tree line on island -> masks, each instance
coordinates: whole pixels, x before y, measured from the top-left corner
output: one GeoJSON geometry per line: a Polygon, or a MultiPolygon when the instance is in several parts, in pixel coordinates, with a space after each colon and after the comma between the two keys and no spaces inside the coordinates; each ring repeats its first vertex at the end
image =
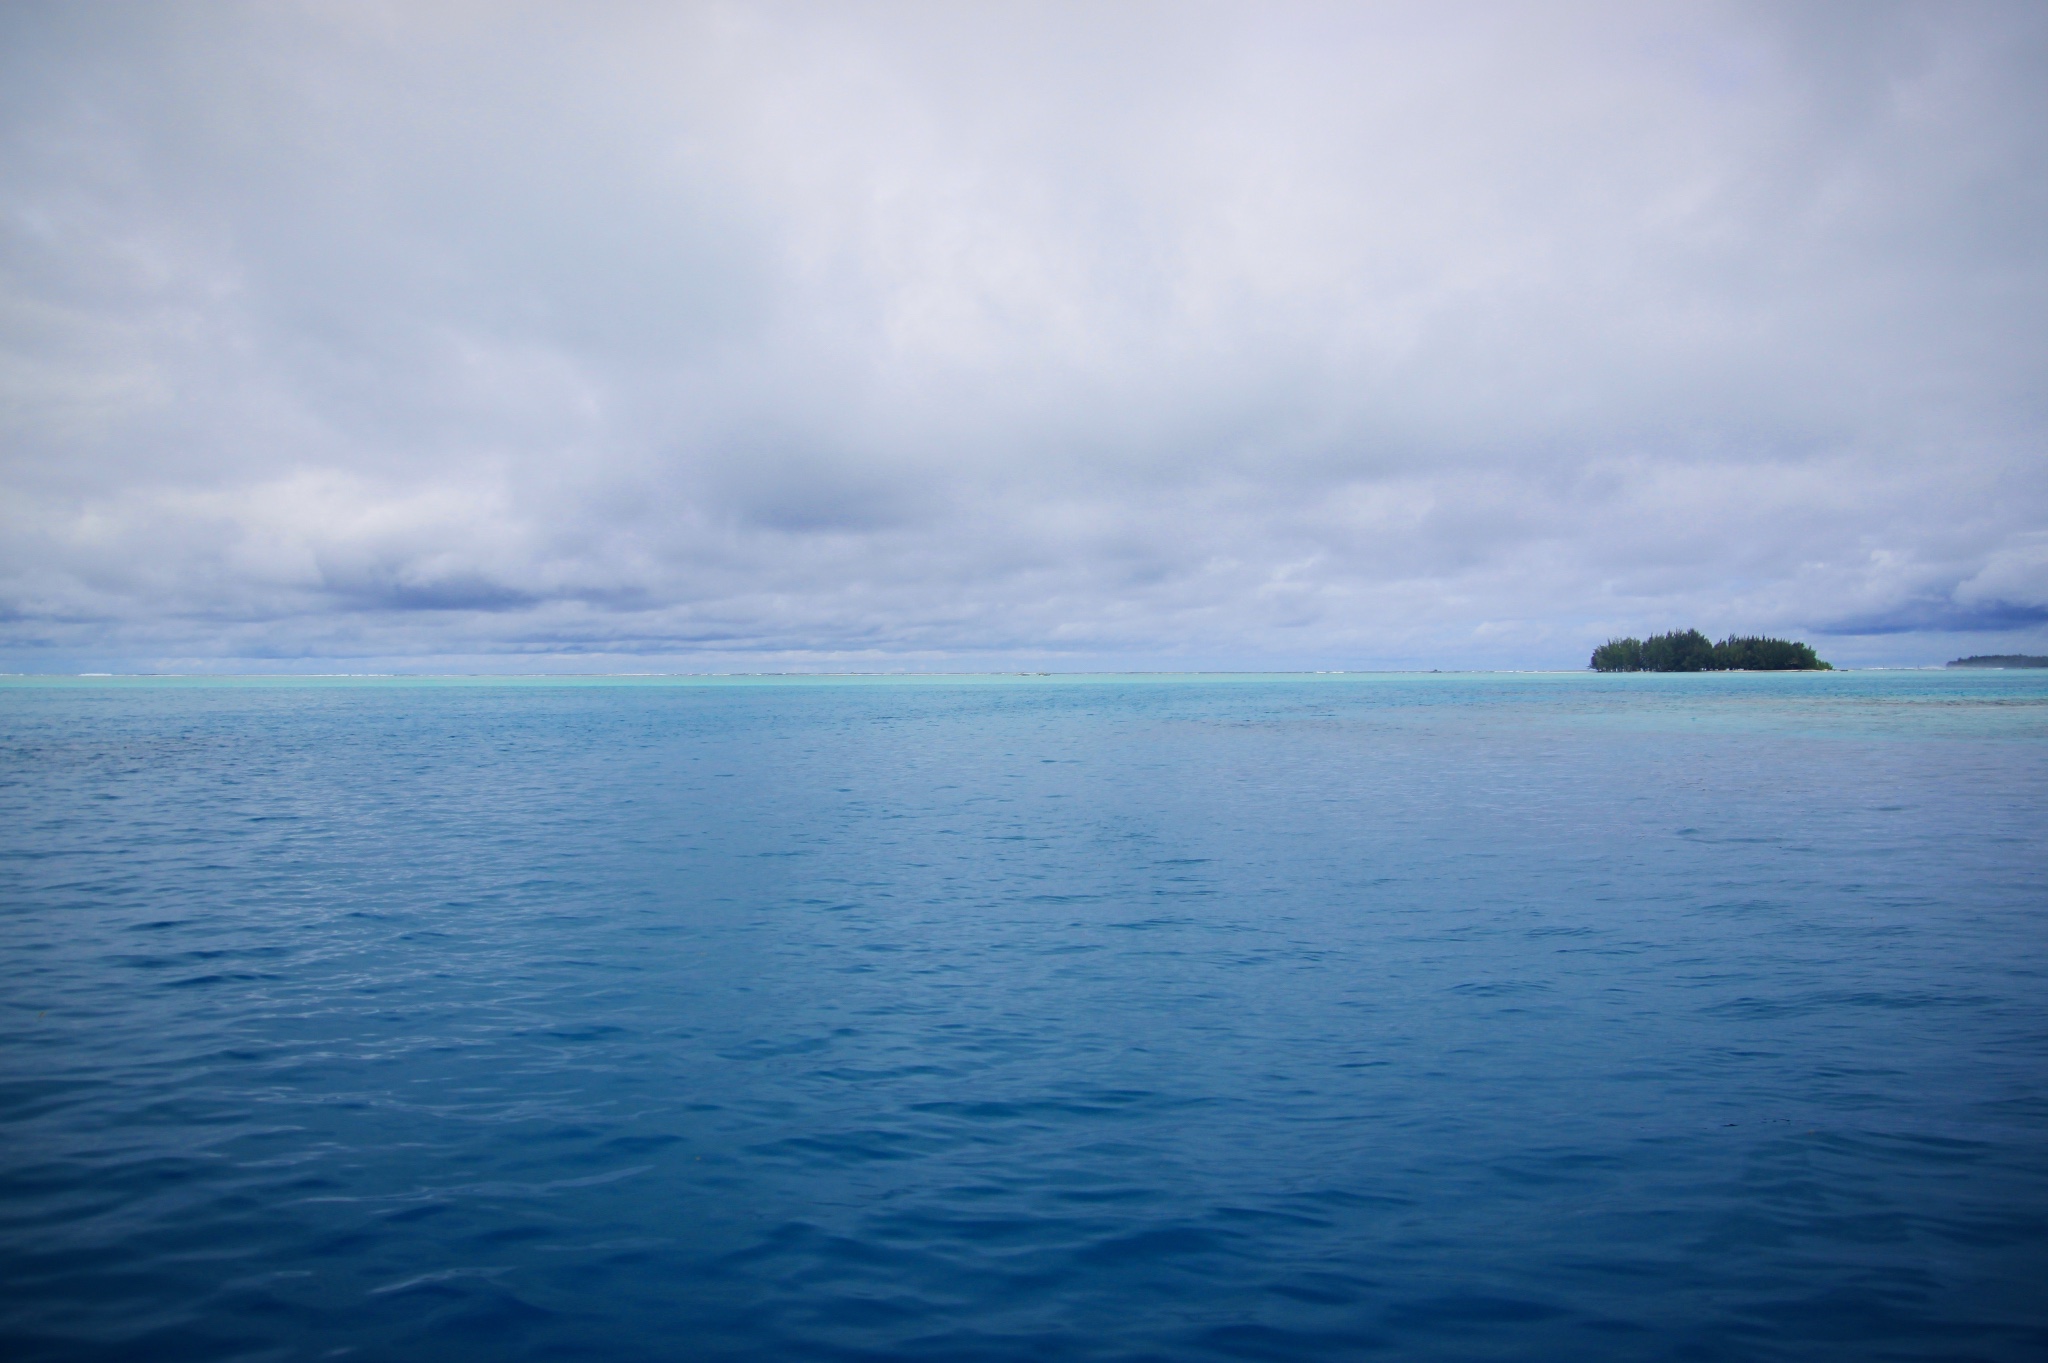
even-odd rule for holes
{"type": "Polygon", "coordinates": [[[1804,643],[1758,636],[1733,636],[1716,643],[1695,629],[1668,632],[1642,641],[1632,637],[1613,639],[1593,650],[1590,667],[1601,672],[1665,672],[1833,670],[1830,664],[1817,658],[1814,648],[1804,643]]]}

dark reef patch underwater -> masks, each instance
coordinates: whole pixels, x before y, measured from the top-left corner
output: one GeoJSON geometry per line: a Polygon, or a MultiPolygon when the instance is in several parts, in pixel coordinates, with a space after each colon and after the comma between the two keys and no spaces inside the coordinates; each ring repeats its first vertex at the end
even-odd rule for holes
{"type": "Polygon", "coordinates": [[[15,1361],[92,1359],[1988,1359],[2048,1358],[2048,674],[1957,672],[733,683],[722,682],[0,682],[0,1270],[0,1355],[15,1361]]]}

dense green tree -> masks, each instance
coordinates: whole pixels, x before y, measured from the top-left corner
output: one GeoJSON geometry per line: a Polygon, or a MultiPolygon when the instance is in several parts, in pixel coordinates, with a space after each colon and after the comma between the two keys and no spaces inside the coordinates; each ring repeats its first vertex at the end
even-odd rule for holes
{"type": "Polygon", "coordinates": [[[1947,667],[1986,668],[2048,668],[2048,656],[2036,655],[1975,655],[1948,662],[1947,667]]]}
{"type": "Polygon", "coordinates": [[[1731,636],[1714,647],[1715,665],[1720,670],[1768,671],[1773,670],[1832,670],[1818,659],[1813,648],[1803,643],[1756,636],[1731,636]]]}
{"type": "Polygon", "coordinates": [[[1662,672],[1691,672],[1714,670],[1716,665],[1713,642],[1695,628],[1653,636],[1643,642],[1644,670],[1662,672]]]}
{"type": "Polygon", "coordinates": [[[1717,644],[1695,629],[1669,632],[1640,641],[1632,637],[1611,639],[1594,650],[1590,666],[1602,672],[1650,671],[1659,672],[1807,670],[1833,670],[1808,644],[1759,636],[1731,636],[1717,644]]]}
{"type": "Polygon", "coordinates": [[[1595,670],[1607,672],[1625,671],[1630,672],[1643,670],[1642,647],[1641,641],[1632,637],[1611,640],[1594,650],[1590,664],[1595,670]]]}

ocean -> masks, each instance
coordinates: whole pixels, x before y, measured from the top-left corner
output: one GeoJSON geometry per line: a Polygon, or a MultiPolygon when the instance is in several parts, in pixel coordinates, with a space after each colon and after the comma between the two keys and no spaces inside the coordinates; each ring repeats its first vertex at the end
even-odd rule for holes
{"type": "Polygon", "coordinates": [[[1850,674],[486,680],[0,679],[0,1355],[30,1360],[411,1360],[2034,1359],[2048,1344],[2048,674],[1850,674]]]}

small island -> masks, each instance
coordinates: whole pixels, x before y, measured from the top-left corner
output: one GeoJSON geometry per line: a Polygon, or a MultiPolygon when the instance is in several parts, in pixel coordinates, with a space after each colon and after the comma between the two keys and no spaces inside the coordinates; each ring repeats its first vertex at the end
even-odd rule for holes
{"type": "Polygon", "coordinates": [[[1830,664],[1818,658],[1813,648],[1805,643],[1757,636],[1730,636],[1717,644],[1695,629],[1660,634],[1643,641],[1630,637],[1610,640],[1593,651],[1590,666],[1600,672],[1667,672],[1833,670],[1830,664]]]}
{"type": "Polygon", "coordinates": [[[2034,655],[1976,655],[1947,662],[1946,667],[2014,669],[2031,668],[2048,668],[2048,656],[2034,655]]]}

